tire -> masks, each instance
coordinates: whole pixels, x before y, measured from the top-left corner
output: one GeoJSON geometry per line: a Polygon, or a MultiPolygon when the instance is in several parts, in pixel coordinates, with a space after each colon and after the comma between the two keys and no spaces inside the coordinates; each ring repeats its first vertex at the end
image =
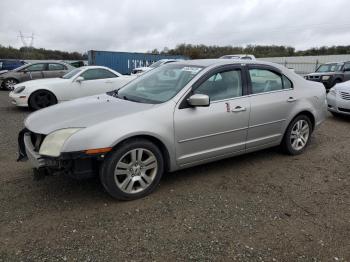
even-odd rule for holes
{"type": "Polygon", "coordinates": [[[11,78],[7,78],[9,79],[5,79],[2,84],[3,88],[6,90],[10,91],[14,90],[14,86],[19,83],[19,81],[15,79],[11,78]]]}
{"type": "Polygon", "coordinates": [[[309,143],[312,132],[312,126],[311,121],[309,117],[305,115],[299,115],[291,121],[291,122],[288,126],[281,144],[282,149],[286,154],[293,155],[298,155],[303,153],[309,143]]]}
{"type": "Polygon", "coordinates": [[[117,149],[108,154],[101,166],[100,171],[100,180],[106,191],[114,198],[120,200],[132,200],[144,197],[154,191],[157,186],[158,185],[164,171],[164,161],[163,156],[158,147],[151,142],[145,139],[134,139],[126,141],[119,145],[117,149]]]}
{"type": "Polygon", "coordinates": [[[38,110],[52,105],[57,104],[57,100],[54,94],[46,90],[40,90],[35,92],[30,96],[29,101],[28,103],[30,108],[34,110],[38,110]]]}

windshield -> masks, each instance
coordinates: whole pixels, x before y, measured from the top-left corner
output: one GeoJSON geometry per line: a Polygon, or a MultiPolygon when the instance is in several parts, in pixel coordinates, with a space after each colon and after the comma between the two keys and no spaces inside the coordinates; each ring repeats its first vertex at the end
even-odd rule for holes
{"type": "Polygon", "coordinates": [[[82,69],[75,69],[69,72],[63,76],[61,77],[64,79],[68,79],[72,78],[82,71],[82,69]]]}
{"type": "Polygon", "coordinates": [[[325,64],[320,66],[316,71],[317,72],[333,72],[340,71],[342,66],[343,66],[343,63],[334,63],[330,64],[325,64]]]}
{"type": "Polygon", "coordinates": [[[160,60],[156,62],[151,64],[150,67],[152,68],[156,68],[160,66],[160,64],[161,66],[163,62],[164,61],[160,60]]]}
{"type": "Polygon", "coordinates": [[[13,70],[14,71],[19,71],[29,66],[30,65],[32,64],[26,64],[24,65],[23,65],[13,70]]]}
{"type": "Polygon", "coordinates": [[[191,66],[175,64],[169,64],[153,70],[141,76],[137,79],[131,82],[118,91],[117,96],[122,99],[129,100],[136,102],[145,103],[156,104],[165,102],[169,100],[173,97],[199,73],[204,68],[197,66],[191,66]]]}

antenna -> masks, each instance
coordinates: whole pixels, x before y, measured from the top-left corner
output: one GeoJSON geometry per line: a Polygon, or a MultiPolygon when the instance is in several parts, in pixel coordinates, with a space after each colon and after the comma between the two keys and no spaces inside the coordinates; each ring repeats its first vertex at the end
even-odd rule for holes
{"type": "Polygon", "coordinates": [[[29,47],[29,48],[33,47],[34,39],[34,33],[31,34],[31,36],[25,36],[20,30],[19,32],[19,36],[17,37],[20,37],[23,45],[25,47],[29,47]],[[30,41],[29,46],[26,39],[30,39],[30,41]]]}

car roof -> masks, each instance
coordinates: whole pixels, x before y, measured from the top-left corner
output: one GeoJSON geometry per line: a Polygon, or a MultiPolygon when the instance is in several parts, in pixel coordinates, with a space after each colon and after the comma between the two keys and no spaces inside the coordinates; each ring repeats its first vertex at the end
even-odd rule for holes
{"type": "Polygon", "coordinates": [[[258,60],[253,60],[233,59],[222,59],[218,58],[220,59],[205,59],[187,60],[176,62],[174,63],[179,64],[206,67],[217,65],[221,65],[240,64],[255,64],[268,65],[280,68],[280,65],[270,62],[258,60]]]}
{"type": "Polygon", "coordinates": [[[88,66],[77,67],[80,69],[99,69],[97,68],[104,69],[108,69],[112,70],[110,68],[103,66],[90,65],[88,66]]]}

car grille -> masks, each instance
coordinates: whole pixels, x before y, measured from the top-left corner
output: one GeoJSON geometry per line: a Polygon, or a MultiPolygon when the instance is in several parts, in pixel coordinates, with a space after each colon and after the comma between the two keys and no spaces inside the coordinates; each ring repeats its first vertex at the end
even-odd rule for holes
{"type": "Polygon", "coordinates": [[[346,100],[350,100],[350,93],[346,92],[340,92],[340,95],[342,99],[346,100]]]}
{"type": "Polygon", "coordinates": [[[308,76],[308,80],[319,80],[320,78],[320,76],[314,76],[310,75],[312,76],[308,76]]]}
{"type": "Polygon", "coordinates": [[[36,133],[30,132],[31,141],[33,146],[34,146],[34,150],[37,152],[39,152],[40,147],[45,137],[46,136],[42,134],[38,134],[36,133]]]}
{"type": "Polygon", "coordinates": [[[350,109],[340,108],[337,109],[340,111],[350,113],[350,109]]]}

